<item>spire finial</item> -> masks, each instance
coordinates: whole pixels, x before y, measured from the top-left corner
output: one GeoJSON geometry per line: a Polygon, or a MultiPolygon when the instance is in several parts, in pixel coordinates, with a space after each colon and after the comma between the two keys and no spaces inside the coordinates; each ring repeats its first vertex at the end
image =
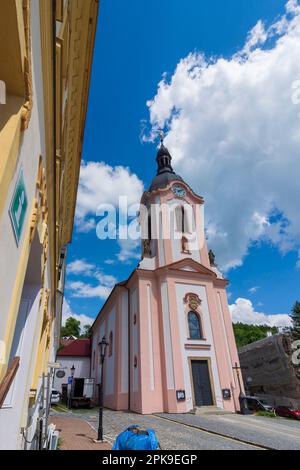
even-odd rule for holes
{"type": "Polygon", "coordinates": [[[162,129],[159,129],[159,133],[160,139],[161,144],[163,144],[164,137],[164,133],[162,129]]]}

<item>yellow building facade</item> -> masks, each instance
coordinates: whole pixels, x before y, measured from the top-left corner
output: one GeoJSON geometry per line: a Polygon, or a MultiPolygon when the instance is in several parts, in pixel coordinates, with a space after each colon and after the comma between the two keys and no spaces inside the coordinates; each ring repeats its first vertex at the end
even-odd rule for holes
{"type": "Polygon", "coordinates": [[[0,300],[0,449],[37,449],[46,445],[49,402],[55,356],[60,332],[66,248],[71,239],[79,174],[98,9],[98,0],[2,0],[0,7],[0,300]]]}

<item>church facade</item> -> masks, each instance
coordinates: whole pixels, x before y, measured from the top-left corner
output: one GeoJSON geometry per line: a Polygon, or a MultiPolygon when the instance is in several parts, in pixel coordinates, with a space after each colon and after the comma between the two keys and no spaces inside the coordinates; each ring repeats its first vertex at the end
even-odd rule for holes
{"type": "MultiPolygon", "coordinates": [[[[91,374],[97,385],[100,381],[101,373],[98,344],[104,335],[109,343],[104,366],[104,406],[119,410],[130,410],[145,414],[157,412],[184,413],[201,406],[212,406],[232,412],[239,411],[239,396],[242,386],[236,373],[239,362],[228,305],[226,290],[227,282],[218,269],[212,251],[208,252],[204,234],[204,200],[193,191],[173,170],[169,152],[162,142],[157,154],[158,169],[149,189],[142,195],[140,217],[142,237],[142,254],[140,263],[127,280],[116,285],[92,326],[92,343],[91,374]]],[[[95,385],[95,401],[98,393],[95,385]]]]}

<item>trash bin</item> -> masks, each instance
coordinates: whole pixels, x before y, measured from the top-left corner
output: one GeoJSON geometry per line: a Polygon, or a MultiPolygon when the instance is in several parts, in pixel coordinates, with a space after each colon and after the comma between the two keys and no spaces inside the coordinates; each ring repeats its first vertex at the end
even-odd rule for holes
{"type": "Polygon", "coordinates": [[[159,450],[160,446],[157,438],[153,429],[144,429],[137,425],[134,425],[129,427],[123,432],[119,434],[114,443],[112,450],[159,450]]]}

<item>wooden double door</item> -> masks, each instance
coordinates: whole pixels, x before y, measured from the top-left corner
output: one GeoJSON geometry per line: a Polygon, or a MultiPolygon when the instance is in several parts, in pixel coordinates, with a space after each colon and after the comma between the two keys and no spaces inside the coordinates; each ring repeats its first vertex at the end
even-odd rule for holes
{"type": "Polygon", "coordinates": [[[193,381],[194,394],[195,406],[210,406],[214,404],[213,401],[212,390],[209,371],[208,360],[200,360],[192,359],[191,362],[192,377],[193,381]]]}

